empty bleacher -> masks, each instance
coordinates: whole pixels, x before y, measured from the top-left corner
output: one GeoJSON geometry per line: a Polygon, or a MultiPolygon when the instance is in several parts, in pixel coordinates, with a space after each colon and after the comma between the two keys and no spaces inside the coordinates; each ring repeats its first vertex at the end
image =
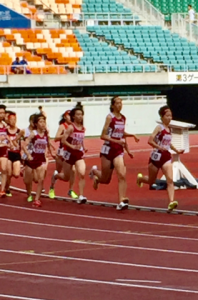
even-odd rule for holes
{"type": "Polygon", "coordinates": [[[160,63],[171,67],[175,71],[186,71],[184,70],[194,71],[198,70],[198,49],[195,44],[196,43],[188,42],[186,38],[182,38],[177,34],[173,34],[168,30],[164,30],[159,26],[89,26],[87,30],[98,37],[105,37],[106,40],[112,42],[117,46],[122,45],[125,50],[131,50],[133,54],[137,55],[138,54],[143,58],[148,60],[151,62],[160,64],[160,63]]]}
{"type": "Polygon", "coordinates": [[[19,30],[21,29],[0,29],[0,73],[3,74],[8,71],[4,66],[10,66],[15,57],[24,55],[33,74],[64,73],[65,75],[66,69],[60,65],[68,65],[69,68],[74,68],[79,60],[83,53],[75,36],[72,30],[56,29],[49,30],[33,29],[19,30]],[[59,68],[55,65],[61,66],[59,68]]]}
{"type": "Polygon", "coordinates": [[[158,9],[166,16],[166,20],[169,21],[171,20],[171,14],[174,13],[183,13],[187,12],[188,4],[191,4],[195,10],[196,11],[198,11],[198,1],[196,0],[186,1],[188,0],[148,0],[158,9]]]}

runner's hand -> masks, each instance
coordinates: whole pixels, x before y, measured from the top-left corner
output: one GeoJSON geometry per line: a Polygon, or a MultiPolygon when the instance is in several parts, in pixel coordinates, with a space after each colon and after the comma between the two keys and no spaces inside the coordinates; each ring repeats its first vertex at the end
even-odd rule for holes
{"type": "Polygon", "coordinates": [[[127,152],[127,153],[131,159],[134,158],[134,154],[133,156],[132,152],[128,151],[130,152],[127,152]]]}
{"type": "Polygon", "coordinates": [[[137,144],[140,140],[135,134],[134,137],[135,141],[137,144]]]}

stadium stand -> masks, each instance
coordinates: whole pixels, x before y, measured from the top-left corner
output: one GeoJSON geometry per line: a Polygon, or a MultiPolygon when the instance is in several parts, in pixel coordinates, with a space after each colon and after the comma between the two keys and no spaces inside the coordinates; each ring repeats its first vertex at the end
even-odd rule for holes
{"type": "Polygon", "coordinates": [[[33,74],[39,74],[43,73],[46,74],[50,73],[54,74],[59,73],[66,74],[66,69],[62,66],[56,67],[55,64],[61,65],[65,65],[67,64],[70,69],[74,68],[83,53],[72,30],[58,29],[60,30],[52,29],[51,30],[45,29],[44,30],[38,29],[28,29],[24,30],[16,29],[0,29],[0,65],[2,66],[0,69],[0,73],[3,74],[7,71],[3,66],[9,66],[17,55],[20,57],[24,55],[33,74]]]}
{"type": "Polygon", "coordinates": [[[170,21],[171,19],[171,14],[174,13],[183,13],[187,12],[188,4],[191,4],[195,10],[196,11],[198,11],[198,1],[196,0],[186,1],[188,0],[149,0],[154,6],[162,12],[165,16],[166,21],[170,21]]]}
{"type": "MultiPolygon", "coordinates": [[[[177,34],[171,34],[170,30],[165,30],[158,26],[89,26],[87,30],[98,37],[104,36],[107,41],[113,42],[116,46],[123,45],[125,50],[132,50],[132,55],[139,55],[143,58],[148,60],[154,63],[163,64],[167,65],[173,68],[174,71],[183,71],[187,70],[192,71],[198,70],[198,49],[194,42],[188,42],[188,39],[182,38],[177,34]]],[[[154,65],[152,70],[155,71],[156,65],[154,65]]],[[[143,61],[141,59],[141,64],[143,61]]]]}
{"type": "MultiPolygon", "coordinates": [[[[119,72],[143,72],[143,66],[141,65],[146,65],[147,63],[145,60],[141,59],[134,55],[129,55],[126,51],[118,50],[117,46],[112,46],[105,42],[100,41],[96,38],[92,38],[87,34],[82,34],[77,30],[75,30],[76,37],[77,37],[84,54],[84,55],[78,63],[81,70],[90,73],[95,72],[97,73],[110,72],[114,73],[119,72]]],[[[151,69],[150,66],[144,66],[145,71],[156,72],[156,66],[152,66],[155,67],[151,69]]],[[[100,29],[100,27],[97,28],[100,29]]]]}

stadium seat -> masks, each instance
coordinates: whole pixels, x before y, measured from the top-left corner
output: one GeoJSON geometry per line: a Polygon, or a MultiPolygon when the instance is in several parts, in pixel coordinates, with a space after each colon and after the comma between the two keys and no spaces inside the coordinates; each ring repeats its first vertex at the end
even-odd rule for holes
{"type": "MultiPolygon", "coordinates": [[[[8,31],[7,29],[0,29],[0,36],[5,40],[0,42],[0,66],[10,66],[16,56],[20,57],[25,56],[31,71],[35,74],[44,73],[44,74],[67,73],[63,66],[59,67],[56,66],[57,64],[62,65],[67,65],[71,69],[75,67],[83,54],[82,50],[72,30],[54,29],[50,30],[44,29],[33,29],[21,30],[12,29],[8,31]]],[[[3,68],[0,72],[7,72],[7,68],[3,68]]]]}
{"type": "MultiPolygon", "coordinates": [[[[112,26],[95,26],[87,27],[87,30],[93,33],[99,37],[104,37],[107,41],[114,42],[114,44],[118,46],[121,45],[128,50],[132,50],[132,57],[136,57],[135,55],[139,54],[148,60],[148,58],[153,60],[153,63],[160,63],[172,66],[174,70],[177,69],[182,70],[187,68],[193,69],[193,64],[198,61],[198,49],[195,43],[189,42],[185,38],[181,38],[178,34],[171,34],[170,30],[165,30],[158,26],[122,26],[118,25],[114,27],[112,26]],[[178,64],[178,68],[175,68],[177,64],[178,64]]],[[[135,68],[135,72],[140,72],[141,68],[135,68]]],[[[149,68],[147,66],[144,71],[149,72],[149,68]]],[[[140,63],[145,65],[146,61],[145,60],[140,63]]],[[[150,71],[157,71],[154,69],[150,69],[150,71]]]]}

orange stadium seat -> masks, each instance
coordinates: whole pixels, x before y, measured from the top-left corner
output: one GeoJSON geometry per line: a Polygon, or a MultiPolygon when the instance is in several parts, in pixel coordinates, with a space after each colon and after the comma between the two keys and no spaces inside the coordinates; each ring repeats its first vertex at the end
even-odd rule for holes
{"type": "Polygon", "coordinates": [[[7,65],[11,65],[15,58],[24,56],[26,59],[31,70],[33,74],[39,74],[39,72],[45,74],[65,74],[67,73],[64,67],[58,69],[54,64],[67,65],[71,68],[75,67],[80,59],[83,55],[82,49],[81,49],[73,32],[69,29],[50,29],[52,30],[45,29],[41,30],[35,29],[11,29],[13,30],[0,29],[0,36],[5,37],[4,41],[0,41],[0,66],[7,65]],[[43,72],[41,68],[45,68],[43,72]]]}

